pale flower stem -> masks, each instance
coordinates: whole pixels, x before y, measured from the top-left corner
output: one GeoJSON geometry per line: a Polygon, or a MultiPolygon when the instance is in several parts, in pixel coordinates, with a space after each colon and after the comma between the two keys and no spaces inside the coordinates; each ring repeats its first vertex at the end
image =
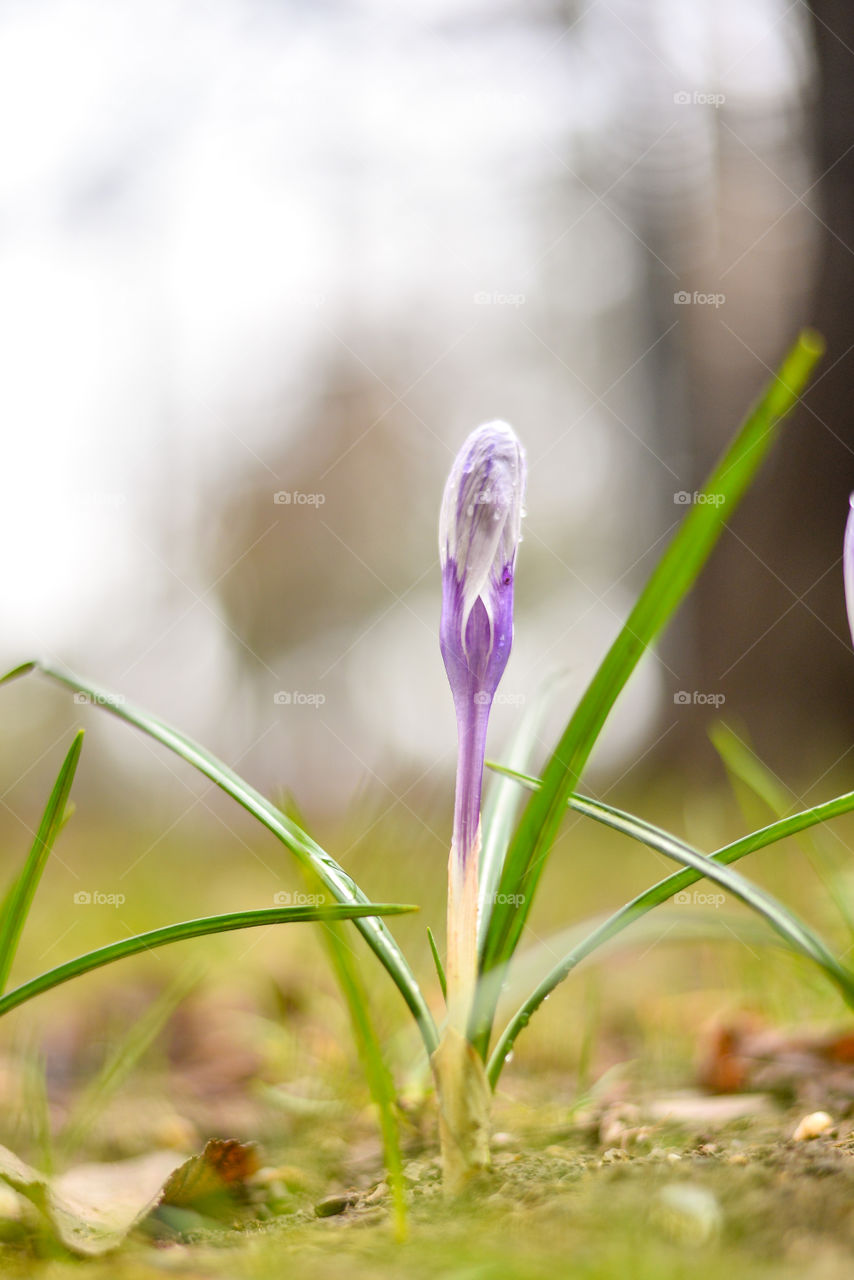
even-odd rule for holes
{"type": "Polygon", "coordinates": [[[467,709],[460,708],[458,719],[459,744],[455,804],[454,835],[448,869],[447,962],[447,978],[449,1025],[465,1034],[477,980],[477,936],[479,859],[481,842],[480,812],[489,701],[474,704],[473,714],[467,709]]]}
{"type": "Polygon", "coordinates": [[[447,985],[448,1024],[465,1034],[477,978],[477,948],[476,944],[478,897],[477,873],[480,833],[478,828],[476,842],[463,866],[456,856],[456,848],[452,846],[448,880],[448,905],[447,928],[448,934],[447,985]]]}

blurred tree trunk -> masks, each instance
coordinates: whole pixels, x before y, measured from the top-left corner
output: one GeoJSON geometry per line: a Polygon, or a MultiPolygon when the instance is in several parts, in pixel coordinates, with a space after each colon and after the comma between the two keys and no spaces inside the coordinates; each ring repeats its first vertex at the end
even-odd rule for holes
{"type": "MultiPolygon", "coordinates": [[[[828,350],[802,408],[797,412],[696,589],[691,618],[696,668],[692,675],[698,689],[724,693],[727,714],[746,721],[756,746],[771,764],[804,781],[854,746],[854,657],[845,617],[841,559],[842,537],[854,480],[854,125],[854,7],[849,0],[811,0],[818,75],[814,108],[815,184],[806,198],[819,216],[819,257],[812,304],[802,315],[826,336],[828,350]]],[[[708,372],[696,400],[710,393],[731,412],[728,432],[739,414],[725,376],[714,390],[708,372]]],[[[712,431],[715,448],[709,451],[705,434],[697,451],[705,465],[721,445],[717,430],[712,431]]],[[[699,423],[710,410],[697,403],[699,423]]],[[[744,391],[744,379],[737,379],[739,395],[744,391]]],[[[753,391],[759,383],[754,366],[753,391]]]]}

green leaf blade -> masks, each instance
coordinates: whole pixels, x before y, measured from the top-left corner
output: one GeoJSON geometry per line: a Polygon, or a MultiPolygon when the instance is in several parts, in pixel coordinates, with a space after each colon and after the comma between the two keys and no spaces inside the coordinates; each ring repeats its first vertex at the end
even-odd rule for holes
{"type": "Polygon", "coordinates": [[[79,976],[124,958],[174,943],[212,934],[268,925],[336,920],[355,920],[409,913],[419,908],[406,904],[367,903],[367,904],[262,908],[221,914],[179,922],[123,939],[84,954],[41,974],[0,997],[0,1016],[40,994],[79,976]]]}
{"type": "Polygon", "coordinates": [[[0,995],[5,991],[22,932],[44,869],[64,820],[68,800],[82,749],[83,733],[82,729],[75,736],[59,771],[24,866],[14,881],[5,900],[0,921],[0,995]]]}
{"type": "MultiPolygon", "coordinates": [[[[558,832],[569,797],[574,792],[583,769],[612,708],[643,653],[664,628],[694,582],[721,535],[726,520],[736,508],[774,440],[781,419],[793,408],[824,348],[817,334],[804,332],[788,354],[780,370],[750,414],[703,489],[704,501],[693,505],[653,571],[623,627],[583,695],[543,773],[543,784],[526,806],[506,858],[499,886],[499,902],[493,912],[483,950],[482,971],[507,964],[521,936],[542,870],[558,832]]],[[[481,1028],[479,1048],[485,1053],[484,1032],[481,1028]]]]}

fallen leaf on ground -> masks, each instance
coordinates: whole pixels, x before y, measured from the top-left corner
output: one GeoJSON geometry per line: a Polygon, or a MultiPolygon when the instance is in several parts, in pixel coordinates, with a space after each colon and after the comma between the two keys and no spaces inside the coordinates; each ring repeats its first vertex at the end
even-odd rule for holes
{"type": "Polygon", "coordinates": [[[849,1029],[843,1032],[785,1031],[764,1026],[757,1019],[745,1017],[728,1022],[715,1024],[707,1033],[701,1046],[698,1067],[698,1081],[704,1088],[717,1093],[758,1092],[769,1091],[784,1097],[819,1100],[831,1094],[854,1099],[854,1034],[849,1029]]]}
{"type": "Polygon", "coordinates": [[[70,1251],[89,1256],[105,1253],[118,1246],[126,1236],[145,1216],[159,1196],[164,1181],[182,1160],[176,1152],[160,1152],[119,1162],[82,1165],[52,1180],[27,1165],[6,1148],[0,1147],[0,1178],[38,1209],[46,1218],[56,1238],[70,1251]]]}
{"type": "Polygon", "coordinates": [[[245,1144],[232,1139],[224,1140],[213,1139],[207,1143],[202,1153],[187,1160],[171,1173],[163,1189],[159,1204],[191,1209],[204,1214],[215,1212],[217,1205],[225,1199],[235,1200],[241,1198],[248,1178],[255,1174],[260,1166],[257,1147],[253,1144],[245,1144]]]}
{"type": "Polygon", "coordinates": [[[171,1205],[215,1217],[220,1206],[232,1207],[242,1194],[246,1179],[259,1167],[256,1147],[231,1140],[211,1140],[202,1153],[187,1160],[175,1151],[160,1151],[118,1162],[82,1164],[52,1179],[32,1168],[6,1148],[0,1146],[0,1179],[31,1204],[45,1217],[56,1239],[69,1251],[86,1256],[97,1256],[115,1249],[135,1227],[139,1226],[160,1206],[171,1205]]]}

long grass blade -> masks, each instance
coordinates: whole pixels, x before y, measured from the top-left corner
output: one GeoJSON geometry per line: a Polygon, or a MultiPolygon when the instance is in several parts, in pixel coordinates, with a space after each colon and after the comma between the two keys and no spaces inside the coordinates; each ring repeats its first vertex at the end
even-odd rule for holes
{"type": "MultiPolygon", "coordinates": [[[[584,693],[543,773],[543,784],[526,806],[507,854],[483,952],[483,970],[506,965],[515,950],[530,910],[538,882],[561,823],[565,808],[610,711],[645,650],[661,632],[690,589],[776,437],[779,421],[793,408],[824,348],[817,334],[803,332],[703,488],[702,499],[691,508],[652,573],[627,620],[584,693]]],[[[478,1047],[484,1053],[483,1032],[478,1047]]]]}
{"type": "Polygon", "coordinates": [[[0,994],[5,991],[21,935],[45,866],[65,817],[66,808],[82,747],[83,731],[79,731],[72,742],[57,776],[32,845],[23,867],[7,894],[0,919],[0,994]]]}
{"type": "Polygon", "coordinates": [[[176,923],[120,940],[79,956],[39,975],[0,997],[0,1016],[40,994],[83,974],[121,959],[165,945],[207,935],[267,925],[335,920],[354,920],[374,916],[379,917],[408,913],[419,908],[403,904],[369,904],[264,908],[216,915],[176,923]]]}
{"type": "MultiPolygon", "coordinates": [[[[370,900],[337,862],[308,836],[303,830],[218,758],[190,738],[157,717],[126,702],[124,698],[83,679],[67,669],[45,660],[35,660],[21,665],[0,679],[0,683],[34,671],[39,671],[73,691],[85,694],[92,703],[139,729],[168,748],[211,780],[274,834],[296,857],[306,872],[318,877],[338,902],[358,906],[370,900]]],[[[384,922],[368,913],[353,914],[355,925],[394,981],[415,1019],[429,1056],[438,1044],[435,1023],[405,956],[384,922]]]]}
{"type": "MultiPolygon", "coordinates": [[[[807,809],[791,814],[734,841],[708,856],[717,861],[729,864],[750,853],[854,810],[854,790],[807,809]]],[[[568,808],[608,825],[612,816],[628,818],[648,832],[674,838],[670,832],[617,808],[581,795],[573,795],[568,802],[568,808]]],[[[539,779],[494,762],[487,761],[487,767],[512,778],[528,790],[535,790],[542,784],[539,779]]],[[[675,873],[661,884],[684,878],[686,886],[701,878],[688,871],[675,873]]]]}

